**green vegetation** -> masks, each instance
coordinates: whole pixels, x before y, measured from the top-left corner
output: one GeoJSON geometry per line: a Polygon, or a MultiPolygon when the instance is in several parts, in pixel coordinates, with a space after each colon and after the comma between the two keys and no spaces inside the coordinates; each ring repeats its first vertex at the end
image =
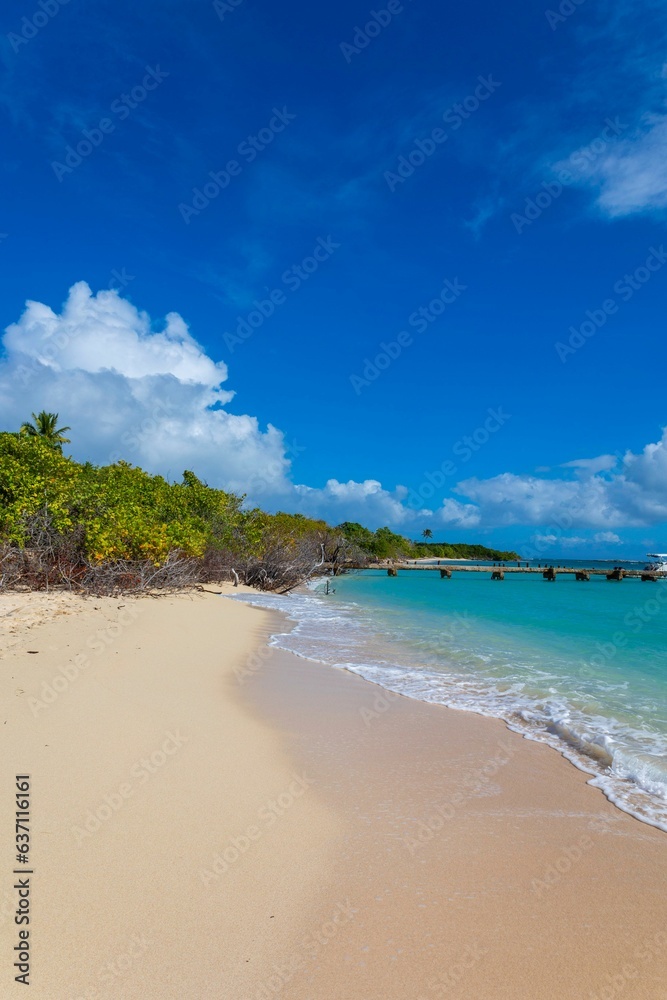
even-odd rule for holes
{"type": "Polygon", "coordinates": [[[34,423],[24,422],[20,430],[20,435],[31,437],[38,437],[61,452],[63,443],[69,443],[70,439],[63,435],[70,430],[69,426],[57,428],[59,413],[50,413],[42,410],[39,414],[32,413],[34,423]]]}
{"type": "Polygon", "coordinates": [[[38,438],[26,439],[0,434],[0,463],[2,470],[0,493],[1,529],[3,539],[24,548],[31,541],[36,519],[55,536],[65,537],[75,530],[79,532],[82,553],[92,561],[147,558],[157,564],[173,549],[201,557],[211,537],[230,538],[241,516],[238,499],[217,491],[207,491],[192,473],[185,473],[183,485],[171,485],[160,477],[149,475],[124,463],[99,468],[91,465],[80,465],[38,438]]]}
{"type": "Polygon", "coordinates": [[[393,532],[387,527],[381,527],[375,533],[355,522],[345,522],[338,526],[338,529],[356,551],[361,561],[365,557],[374,560],[409,558],[414,558],[414,547],[412,542],[406,538],[393,532]]]}
{"type": "Polygon", "coordinates": [[[232,578],[267,590],[289,590],[326,565],[336,573],[348,565],[362,566],[377,560],[415,558],[421,556],[511,559],[517,556],[476,546],[415,543],[383,526],[375,532],[349,521],[333,529],[323,521],[283,512],[272,514],[245,506],[244,497],[206,486],[189,470],[177,484],[121,461],[107,467],[78,463],[62,454],[65,428],[57,428],[57,414],[40,413],[18,433],[0,433],[0,587],[70,585],[105,592],[123,589],[181,585],[232,578]]]}
{"type": "Polygon", "coordinates": [[[417,558],[461,559],[489,561],[502,561],[506,562],[519,560],[521,557],[514,551],[498,550],[478,544],[456,543],[431,543],[427,544],[419,542],[414,545],[418,553],[417,558]]]}
{"type": "MultiPolygon", "coordinates": [[[[360,551],[373,560],[409,558],[471,559],[495,561],[514,561],[520,558],[515,552],[492,549],[478,544],[413,542],[385,527],[373,532],[359,524],[354,522],[346,522],[338,526],[338,530],[360,551]]],[[[423,537],[433,537],[429,528],[423,532],[423,537]]]]}
{"type": "Polygon", "coordinates": [[[339,560],[343,540],[323,522],[284,513],[270,515],[258,509],[244,509],[244,497],[208,487],[187,470],[181,483],[172,483],[123,462],[101,467],[74,462],[41,435],[0,434],[0,587],[22,582],[34,586],[62,583],[110,590],[117,586],[170,585],[234,577],[266,589],[290,588],[308,576],[320,562],[339,560]]]}

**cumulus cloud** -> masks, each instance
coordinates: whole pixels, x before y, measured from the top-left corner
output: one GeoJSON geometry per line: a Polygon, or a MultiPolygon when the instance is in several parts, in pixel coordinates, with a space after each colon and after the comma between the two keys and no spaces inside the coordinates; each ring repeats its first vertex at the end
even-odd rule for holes
{"type": "Polygon", "coordinates": [[[471,528],[480,525],[482,518],[482,512],[479,506],[472,504],[465,504],[455,499],[450,498],[446,498],[440,510],[436,512],[436,518],[445,524],[450,524],[460,528],[471,528]]]}
{"type": "Polygon", "coordinates": [[[569,512],[575,512],[577,524],[590,527],[619,522],[616,511],[608,507],[607,482],[599,477],[592,477],[584,482],[558,479],[542,479],[532,476],[505,473],[486,480],[475,478],[463,481],[456,486],[455,492],[468,498],[473,504],[463,504],[457,501],[445,502],[438,516],[445,523],[459,520],[463,510],[468,523],[483,523],[488,526],[533,525],[547,525],[558,522],[569,512]]]}
{"type": "Polygon", "coordinates": [[[377,525],[391,524],[397,526],[406,525],[433,515],[430,510],[413,511],[403,504],[408,492],[405,487],[399,486],[393,492],[387,491],[377,480],[367,480],[363,482],[350,481],[343,483],[331,478],[323,489],[314,489],[303,485],[295,487],[298,511],[312,515],[317,515],[323,510],[328,511],[331,519],[335,522],[340,523],[346,520],[358,520],[361,511],[367,523],[377,525]]]}
{"type": "Polygon", "coordinates": [[[74,456],[102,463],[121,458],[176,478],[187,468],[194,468],[213,483],[241,491],[257,467],[271,469],[271,488],[277,492],[288,489],[289,466],[282,433],[270,425],[263,431],[253,416],[230,414],[225,408],[235,394],[222,388],[228,376],[227,367],[210,359],[191,335],[182,317],[170,312],[161,329],[154,329],[148,316],[110,289],[94,295],[85,281],[74,284],[60,314],[40,302],[28,302],[21,318],[7,328],[3,341],[5,356],[0,364],[0,420],[5,427],[16,427],[35,409],[58,411],[75,430],[73,450],[74,456]]]}
{"type": "Polygon", "coordinates": [[[646,446],[639,455],[628,451],[619,463],[613,456],[601,456],[595,459],[578,459],[563,465],[576,471],[576,479],[552,478],[506,473],[487,479],[472,478],[458,483],[454,491],[467,502],[447,499],[435,514],[435,520],[443,524],[493,527],[519,525],[570,527],[609,529],[613,528],[647,526],[667,520],[667,428],[660,440],[646,446]]]}
{"type": "Polygon", "coordinates": [[[222,387],[229,377],[226,364],[213,361],[193,338],[182,316],[170,312],[159,329],[152,323],[150,317],[111,289],[94,294],[84,281],[73,285],[60,313],[39,302],[29,301],[20,319],[6,328],[3,344],[5,355],[0,361],[0,424],[7,428],[18,427],[31,411],[44,408],[58,413],[73,429],[73,457],[105,464],[121,458],[176,479],[189,467],[212,485],[247,493],[250,501],[341,521],[347,519],[362,520],[371,526],[408,524],[421,515],[402,505],[407,489],[386,490],[375,480],[342,483],[331,478],[321,490],[293,483],[290,477],[291,459],[301,450],[295,441],[291,445],[274,425],[263,430],[254,416],[232,414],[226,409],[236,394],[222,387]]]}
{"type": "MultiPolygon", "coordinates": [[[[115,291],[105,290],[94,296],[86,282],[81,281],[72,286],[61,314],[56,314],[49,306],[29,300],[20,321],[7,327],[3,343],[8,354],[19,354],[56,372],[76,369],[94,373],[112,371],[131,379],[140,379],[147,376],[170,375],[183,382],[200,384],[214,390],[227,378],[227,367],[222,363],[214,363],[191,336],[183,319],[176,313],[168,313],[163,332],[152,331],[148,314],[139,311],[115,291]]],[[[220,394],[220,401],[229,401],[233,394],[220,394]]]]}

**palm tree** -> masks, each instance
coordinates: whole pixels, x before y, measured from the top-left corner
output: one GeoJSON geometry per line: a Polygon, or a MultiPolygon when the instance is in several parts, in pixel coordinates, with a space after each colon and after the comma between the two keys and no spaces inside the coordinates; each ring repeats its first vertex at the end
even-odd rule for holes
{"type": "Polygon", "coordinates": [[[21,436],[40,438],[51,447],[61,451],[63,443],[67,443],[71,440],[63,435],[72,428],[68,426],[57,428],[59,414],[43,411],[37,414],[32,413],[34,423],[28,422],[23,423],[20,430],[21,436]]]}
{"type": "Polygon", "coordinates": [[[434,536],[432,530],[427,528],[422,533],[422,537],[426,540],[430,539],[434,536]]]}

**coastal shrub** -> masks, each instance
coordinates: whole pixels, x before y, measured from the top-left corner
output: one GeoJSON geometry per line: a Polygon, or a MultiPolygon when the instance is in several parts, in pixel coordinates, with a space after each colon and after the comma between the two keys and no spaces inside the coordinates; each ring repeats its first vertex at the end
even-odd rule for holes
{"type": "Polygon", "coordinates": [[[107,466],[79,463],[63,455],[59,446],[39,435],[0,433],[0,586],[78,586],[106,593],[118,589],[176,586],[231,578],[265,590],[287,591],[323,567],[335,574],[351,565],[360,566],[382,559],[413,558],[423,554],[501,559],[517,557],[474,546],[417,544],[383,526],[374,532],[352,521],[334,527],[299,513],[269,513],[245,505],[245,497],[207,486],[191,470],[184,471],[181,482],[174,483],[122,461],[107,466]]]}
{"type": "Polygon", "coordinates": [[[122,587],[175,584],[233,577],[265,589],[289,589],[308,576],[317,565],[333,558],[334,538],[327,524],[296,514],[268,514],[260,510],[244,508],[244,497],[208,486],[189,470],[177,484],[121,461],[109,466],[77,463],[39,438],[3,433],[0,442],[0,587],[24,582],[31,586],[64,583],[109,590],[115,580],[122,587]]]}

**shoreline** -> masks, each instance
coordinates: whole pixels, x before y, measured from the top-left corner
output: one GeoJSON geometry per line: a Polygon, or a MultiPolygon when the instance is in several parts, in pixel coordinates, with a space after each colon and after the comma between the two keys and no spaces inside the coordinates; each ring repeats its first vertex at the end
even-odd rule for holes
{"type": "MultiPolygon", "coordinates": [[[[577,704],[569,702],[565,706],[570,715],[566,724],[557,716],[545,715],[540,702],[549,696],[544,694],[518,704],[514,701],[507,702],[491,683],[477,687],[473,698],[467,684],[454,683],[447,688],[443,679],[448,674],[417,667],[417,679],[408,649],[404,648],[395,661],[394,641],[364,649],[365,655],[350,663],[347,639],[336,649],[337,637],[333,632],[325,639],[326,614],[321,627],[318,614],[313,618],[308,607],[295,607],[298,598],[318,600],[314,589],[305,587],[293,593],[290,601],[273,608],[269,601],[281,599],[275,595],[250,595],[248,601],[262,610],[276,611],[290,623],[277,637],[303,632],[312,640],[308,627],[315,623],[314,637],[322,648],[333,642],[324,657],[301,642],[301,650],[287,640],[280,648],[315,662],[345,670],[390,693],[484,718],[500,720],[509,730],[527,740],[547,746],[585,775],[592,787],[597,788],[620,811],[649,826],[667,834],[667,805],[664,796],[647,784],[642,774],[627,778],[610,771],[614,752],[594,737],[610,735],[616,741],[619,735],[611,727],[615,722],[614,715],[600,716],[609,726],[598,731],[587,729],[587,719],[578,714],[577,704]],[[434,684],[439,692],[434,695],[434,684]]],[[[355,608],[341,606],[342,615],[349,614],[349,624],[354,625],[355,608]]],[[[359,640],[367,647],[369,637],[362,627],[359,640]]],[[[373,628],[372,643],[382,638],[376,624],[373,628]]],[[[651,750],[636,746],[633,752],[650,754],[651,750]]],[[[628,728],[629,739],[635,738],[637,732],[628,728]]],[[[628,748],[620,743],[620,750],[628,748]]]]}
{"type": "Polygon", "coordinates": [[[588,777],[545,744],[526,740],[502,721],[394,694],[352,672],[312,661],[272,646],[274,651],[249,679],[243,695],[256,713],[286,736],[291,753],[314,774],[326,804],[348,820],[344,851],[337,862],[336,883],[357,905],[355,940],[333,941],[319,968],[304,974],[302,989],[284,995],[304,1000],[327,995],[326,982],[335,981],[341,995],[423,999],[452,992],[461,997],[504,996],[525,1000],[557,993],[568,998],[601,996],[622,965],[636,972],[633,997],[659,997],[660,977],[667,969],[667,924],[658,886],[667,862],[664,834],[621,811],[588,782],[588,777]],[[653,965],[632,966],[637,947],[648,949],[653,940],[653,965]]]}
{"type": "MultiPolygon", "coordinates": [[[[417,1000],[454,993],[463,999],[600,996],[619,975],[629,997],[658,997],[667,967],[667,924],[663,901],[664,835],[622,813],[549,748],[508,731],[503,722],[396,696],[356,675],[303,659],[266,643],[283,622],[276,614],[207,593],[149,599],[76,599],[64,613],[17,629],[0,657],[0,701],[7,706],[0,731],[4,779],[30,771],[35,791],[32,833],[35,865],[33,997],[43,1000],[214,998],[312,1000],[332,996],[417,1000]],[[45,684],[58,696],[34,714],[28,700],[46,692],[45,684]]],[[[10,884],[5,877],[0,894],[0,945],[10,997],[23,995],[8,976],[14,936],[10,884]]],[[[11,857],[11,830],[0,837],[5,857],[11,857]]]]}

